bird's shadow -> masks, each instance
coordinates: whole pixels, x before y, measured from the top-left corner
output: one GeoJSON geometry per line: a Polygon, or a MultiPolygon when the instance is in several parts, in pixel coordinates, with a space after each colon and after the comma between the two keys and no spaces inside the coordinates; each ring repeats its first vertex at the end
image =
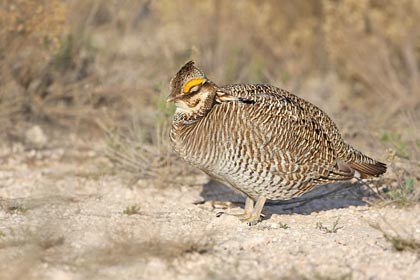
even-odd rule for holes
{"type": "MultiPolygon", "coordinates": [[[[365,199],[372,196],[372,192],[360,183],[343,182],[341,183],[335,183],[318,186],[311,191],[299,197],[288,200],[279,201],[273,200],[267,200],[263,212],[267,218],[273,214],[310,214],[314,212],[318,212],[332,209],[345,208],[352,206],[360,206],[368,204],[365,199]]],[[[201,196],[205,201],[222,201],[231,202],[239,207],[243,207],[245,199],[242,195],[223,185],[215,181],[211,180],[203,185],[201,196]]]]}

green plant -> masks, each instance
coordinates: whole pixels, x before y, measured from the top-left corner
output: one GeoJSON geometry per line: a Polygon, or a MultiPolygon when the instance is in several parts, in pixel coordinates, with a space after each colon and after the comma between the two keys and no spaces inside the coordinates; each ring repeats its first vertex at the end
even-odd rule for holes
{"type": "Polygon", "coordinates": [[[287,229],[291,227],[288,226],[288,224],[280,222],[279,223],[279,227],[283,229],[287,229]]]}
{"type": "Polygon", "coordinates": [[[73,57],[74,41],[73,35],[69,34],[63,41],[63,42],[60,47],[60,48],[54,56],[53,59],[54,66],[59,69],[66,69],[70,67],[73,61],[73,57]]]}
{"type": "Polygon", "coordinates": [[[334,222],[331,228],[327,228],[329,227],[323,225],[322,222],[317,222],[316,224],[316,228],[324,232],[325,233],[337,233],[338,230],[343,228],[345,226],[338,226],[340,217],[338,217],[334,222]]]}
{"type": "Polygon", "coordinates": [[[136,215],[140,214],[140,206],[136,205],[130,205],[132,206],[128,206],[123,210],[123,214],[130,215],[136,215]]]}
{"type": "Polygon", "coordinates": [[[262,223],[258,224],[258,228],[261,229],[289,229],[290,227],[289,228],[288,224],[280,222],[277,222],[268,224],[262,223]]]}

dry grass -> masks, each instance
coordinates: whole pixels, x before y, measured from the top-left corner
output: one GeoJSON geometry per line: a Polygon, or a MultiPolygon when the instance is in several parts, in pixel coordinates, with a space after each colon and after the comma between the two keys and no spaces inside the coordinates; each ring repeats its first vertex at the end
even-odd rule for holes
{"type": "Polygon", "coordinates": [[[338,226],[340,217],[338,217],[333,223],[330,228],[326,226],[321,222],[317,222],[316,224],[316,228],[324,232],[325,233],[338,233],[336,232],[344,227],[345,226],[338,226]]]}
{"type": "Polygon", "coordinates": [[[150,132],[142,130],[136,123],[132,124],[128,129],[124,131],[118,130],[114,132],[108,130],[107,135],[107,147],[104,154],[109,158],[116,168],[128,175],[130,179],[129,186],[131,186],[141,179],[151,179],[155,181],[155,185],[162,186],[168,186],[177,183],[181,183],[180,177],[195,174],[192,168],[188,167],[175,155],[170,146],[168,138],[169,128],[169,120],[160,121],[157,117],[154,133],[150,134],[150,132]]]}
{"type": "Polygon", "coordinates": [[[127,206],[123,211],[122,213],[128,215],[136,215],[140,214],[140,208],[141,210],[140,206],[136,205],[130,205],[132,206],[127,206]]]}
{"type": "Polygon", "coordinates": [[[156,131],[157,135],[150,136],[145,132],[141,131],[137,125],[135,125],[127,132],[114,132],[108,131],[108,137],[106,155],[117,167],[132,174],[136,177],[133,182],[141,178],[149,178],[158,177],[160,171],[166,167],[170,166],[175,159],[168,144],[168,142],[163,140],[163,136],[161,131],[156,131]],[[153,136],[153,140],[149,138],[153,136]]]}
{"type": "Polygon", "coordinates": [[[151,129],[144,128],[141,124],[141,120],[133,116],[130,125],[127,127],[123,126],[113,131],[106,127],[106,124],[101,124],[107,135],[107,144],[105,154],[111,161],[117,169],[122,171],[130,177],[129,186],[131,186],[141,179],[153,179],[155,186],[170,186],[174,184],[188,184],[188,180],[184,180],[186,176],[196,175],[197,171],[178,158],[173,151],[169,141],[169,134],[171,118],[175,107],[167,105],[163,98],[157,98],[155,105],[155,109],[154,116],[149,120],[153,124],[151,129]]]}

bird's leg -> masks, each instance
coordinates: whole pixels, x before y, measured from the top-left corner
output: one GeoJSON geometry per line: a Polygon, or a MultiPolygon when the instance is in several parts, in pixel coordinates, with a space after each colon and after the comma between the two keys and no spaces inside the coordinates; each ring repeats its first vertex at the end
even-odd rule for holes
{"type": "Polygon", "coordinates": [[[248,219],[252,214],[254,206],[254,202],[251,198],[247,197],[245,202],[244,211],[243,213],[236,215],[240,220],[248,219]]]}
{"type": "MultiPolygon", "coordinates": [[[[253,225],[257,224],[260,218],[261,213],[263,208],[266,201],[266,198],[262,196],[260,196],[257,200],[256,204],[251,213],[245,217],[240,217],[241,221],[247,222],[249,225],[253,225]]],[[[247,211],[247,204],[246,202],[245,209],[245,214],[247,211]]],[[[251,205],[253,204],[252,200],[251,199],[252,204],[251,205]]],[[[248,199],[247,197],[247,201],[248,203],[248,199]]]]}
{"type": "Polygon", "coordinates": [[[251,198],[247,197],[245,202],[244,211],[240,213],[231,213],[223,212],[221,213],[225,214],[238,217],[241,220],[247,219],[250,217],[251,217],[254,207],[254,202],[251,198]]]}
{"type": "Polygon", "coordinates": [[[249,214],[249,216],[252,212],[254,207],[254,201],[249,197],[247,197],[245,202],[244,213],[249,214]]]}

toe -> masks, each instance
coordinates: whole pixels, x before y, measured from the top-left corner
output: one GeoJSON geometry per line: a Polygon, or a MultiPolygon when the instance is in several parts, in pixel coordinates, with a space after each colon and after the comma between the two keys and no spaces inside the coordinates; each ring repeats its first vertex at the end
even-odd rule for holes
{"type": "Polygon", "coordinates": [[[241,219],[241,221],[246,222],[249,226],[253,226],[257,224],[260,220],[260,215],[257,215],[253,214],[243,219],[241,219]]]}

